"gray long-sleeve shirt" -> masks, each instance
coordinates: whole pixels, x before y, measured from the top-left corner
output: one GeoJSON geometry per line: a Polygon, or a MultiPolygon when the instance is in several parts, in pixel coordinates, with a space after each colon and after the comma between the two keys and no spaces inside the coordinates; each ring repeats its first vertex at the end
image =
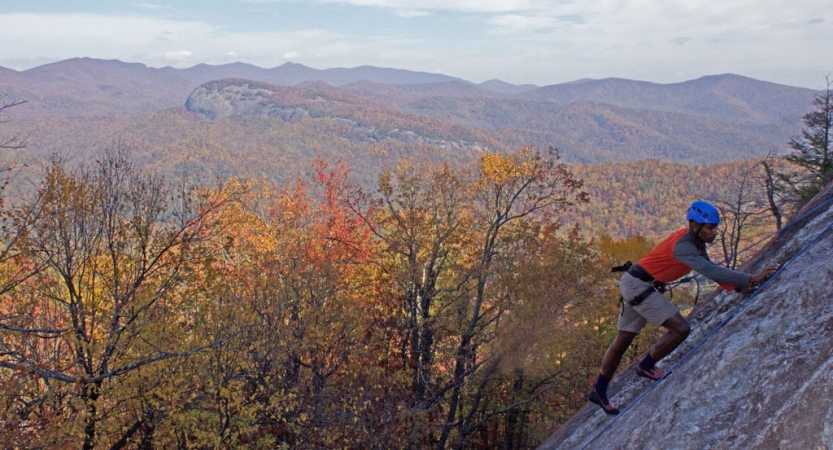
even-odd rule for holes
{"type": "Polygon", "coordinates": [[[751,278],[750,274],[732,270],[711,262],[707,253],[705,243],[697,243],[693,234],[687,227],[670,235],[637,263],[659,282],[669,282],[677,280],[692,270],[696,271],[720,284],[727,289],[738,287],[742,288],[748,286],[751,278]]]}
{"type": "Polygon", "coordinates": [[[709,259],[704,242],[699,248],[692,233],[688,232],[679,239],[674,247],[673,253],[673,257],[704,276],[717,282],[737,287],[744,287],[748,286],[752,275],[747,273],[736,271],[714,263],[709,259]]]}

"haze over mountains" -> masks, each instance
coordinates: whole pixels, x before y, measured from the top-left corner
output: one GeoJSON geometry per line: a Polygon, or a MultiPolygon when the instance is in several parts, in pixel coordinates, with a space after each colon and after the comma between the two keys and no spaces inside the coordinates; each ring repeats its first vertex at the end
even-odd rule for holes
{"type": "MultiPolygon", "coordinates": [[[[676,84],[659,84],[620,79],[584,80],[549,86],[517,86],[495,80],[477,84],[439,74],[370,67],[318,70],[292,63],[269,69],[238,63],[219,66],[198,65],[188,69],[154,68],[119,61],[76,58],[19,72],[0,67],[0,93],[7,101],[27,101],[5,112],[6,123],[0,124],[0,136],[28,135],[27,148],[7,156],[36,168],[55,152],[80,162],[118,140],[132,145],[137,162],[164,175],[184,173],[207,180],[219,177],[246,176],[286,183],[310,173],[313,158],[345,161],[360,181],[374,183],[381,165],[406,155],[463,164],[485,151],[507,151],[528,145],[555,146],[568,163],[590,164],[632,161],[637,165],[621,165],[621,170],[645,172],[637,182],[644,190],[684,176],[679,185],[720,187],[718,180],[696,181],[709,173],[724,174],[732,170],[694,171],[675,169],[673,164],[699,165],[730,162],[784,151],[790,136],[800,133],[802,116],[810,110],[815,91],[728,74],[711,76],[676,84]],[[641,171],[639,160],[660,159],[673,165],[649,163],[673,174],[641,171]]],[[[628,221],[593,216],[591,227],[622,235],[632,232],[628,221]]],[[[595,193],[595,198],[622,200],[616,192],[627,177],[616,173],[617,183],[589,187],[607,191],[595,193]]],[[[650,202],[629,200],[626,210],[635,215],[655,215],[650,202]]],[[[614,170],[610,167],[576,168],[583,173],[614,170]]],[[[678,205],[667,199],[659,203],[671,211],[678,205]]],[[[590,205],[598,211],[609,211],[612,205],[590,205]]],[[[688,188],[680,196],[697,195],[688,188]]],[[[657,196],[646,190],[646,199],[657,196]]],[[[662,233],[660,228],[642,231],[662,233]]]]}
{"type": "MultiPolygon", "coordinates": [[[[20,72],[0,67],[0,91],[8,94],[12,99],[41,100],[29,114],[66,115],[117,115],[126,116],[180,106],[194,88],[205,82],[227,78],[241,78],[284,86],[292,86],[307,82],[323,82],[332,86],[340,86],[360,82],[394,85],[413,84],[431,84],[453,82],[475,86],[462,80],[444,75],[365,66],[351,69],[337,69],[317,70],[299,64],[289,63],[270,69],[265,69],[242,63],[213,66],[202,64],[187,69],[151,68],[139,63],[126,63],[115,60],[103,60],[88,58],[75,58],[41,66],[20,72]],[[64,104],[60,99],[72,100],[64,104]],[[100,108],[88,108],[94,105],[100,108]]],[[[498,92],[504,91],[515,92],[537,88],[533,86],[520,87],[496,81],[483,83],[498,92]]]]}
{"type": "MultiPolygon", "coordinates": [[[[269,69],[238,63],[219,66],[198,65],[188,69],[150,68],[141,64],[79,57],[19,72],[0,68],[0,91],[9,99],[29,102],[13,110],[15,131],[31,134],[29,149],[35,152],[46,151],[41,142],[55,142],[32,133],[31,121],[43,123],[82,117],[90,128],[128,118],[148,123],[142,126],[154,128],[160,111],[181,115],[184,120],[200,122],[182,109],[189,95],[201,85],[225,78],[243,88],[248,80],[276,86],[292,86],[298,96],[312,98],[338,94],[342,112],[309,117],[310,123],[344,118],[352,122],[352,127],[331,131],[354,144],[366,141],[366,136],[356,136],[355,128],[379,128],[387,117],[398,116],[396,127],[422,146],[432,141],[441,153],[478,137],[469,147],[498,150],[530,145],[559,147],[567,161],[588,163],[656,158],[689,164],[701,164],[760,156],[776,151],[799,130],[801,117],[809,108],[815,91],[775,84],[735,75],[717,75],[675,84],[659,84],[621,79],[585,80],[549,86],[517,86],[494,80],[479,85],[445,75],[370,67],[318,70],[292,63],[269,69]],[[367,116],[356,120],[361,112],[367,116]]],[[[108,129],[109,137],[78,131],[80,140],[61,133],[72,148],[130,133],[128,123],[108,129]]],[[[231,110],[226,115],[265,115],[261,112],[231,110]]],[[[46,134],[57,126],[35,127],[46,134]]],[[[225,127],[225,120],[218,120],[211,127],[225,127]]],[[[285,109],[278,100],[272,108],[285,109]]],[[[308,154],[314,149],[304,148],[297,151],[308,154]]]]}

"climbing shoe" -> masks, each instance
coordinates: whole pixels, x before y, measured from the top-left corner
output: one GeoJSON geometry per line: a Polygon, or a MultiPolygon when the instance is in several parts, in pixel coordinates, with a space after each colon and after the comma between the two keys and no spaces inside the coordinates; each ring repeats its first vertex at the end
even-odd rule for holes
{"type": "Polygon", "coordinates": [[[614,415],[619,413],[619,409],[615,407],[605,400],[604,402],[594,388],[588,396],[588,400],[593,403],[599,405],[606,414],[614,415]]]}
{"type": "Polygon", "coordinates": [[[650,370],[646,370],[641,367],[640,364],[636,364],[635,369],[636,374],[642,377],[644,377],[655,381],[660,379],[668,373],[655,366],[655,367],[650,370]]]}

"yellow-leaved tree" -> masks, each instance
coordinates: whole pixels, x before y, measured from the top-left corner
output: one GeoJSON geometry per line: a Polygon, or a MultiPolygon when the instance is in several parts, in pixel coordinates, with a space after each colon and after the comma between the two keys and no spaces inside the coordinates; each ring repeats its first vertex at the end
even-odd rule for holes
{"type": "Polygon", "coordinates": [[[15,244],[26,257],[24,263],[37,270],[29,278],[3,293],[0,302],[2,318],[0,357],[0,378],[4,384],[3,442],[17,448],[59,447],[94,448],[120,448],[152,415],[136,409],[137,399],[153,391],[155,386],[130,384],[143,369],[174,359],[188,357],[200,349],[183,336],[183,324],[198,321],[199,305],[187,292],[197,261],[207,257],[205,244],[213,240],[219,200],[212,192],[201,196],[189,191],[171,192],[159,178],[136,170],[124,145],[117,144],[89,166],[72,169],[56,157],[47,168],[34,200],[22,206],[17,214],[29,220],[15,244]]]}

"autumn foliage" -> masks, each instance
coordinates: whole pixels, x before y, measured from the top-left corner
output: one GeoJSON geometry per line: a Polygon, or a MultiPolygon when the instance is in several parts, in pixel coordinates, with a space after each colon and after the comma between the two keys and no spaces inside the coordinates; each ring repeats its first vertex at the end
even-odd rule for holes
{"type": "Polygon", "coordinates": [[[561,225],[566,213],[588,201],[583,185],[552,149],[525,148],[512,153],[484,153],[476,164],[460,167],[405,158],[388,165],[372,190],[352,181],[346,166],[316,160],[312,179],[281,186],[257,180],[232,180],[210,188],[165,182],[134,167],[127,149],[117,146],[86,166],[72,167],[56,158],[43,174],[35,196],[24,204],[5,208],[0,289],[0,440],[9,448],[149,449],[154,448],[531,448],[584,403],[583,394],[612,332],[616,309],[615,281],[605,266],[617,257],[615,245],[586,240],[578,229],[561,225]]]}

